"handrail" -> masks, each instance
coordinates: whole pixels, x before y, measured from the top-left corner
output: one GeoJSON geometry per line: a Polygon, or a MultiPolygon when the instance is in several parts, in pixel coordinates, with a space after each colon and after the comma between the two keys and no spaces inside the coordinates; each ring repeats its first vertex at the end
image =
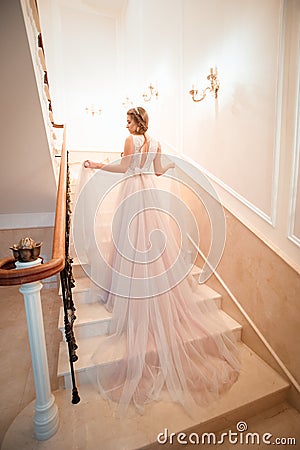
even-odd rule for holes
{"type": "Polygon", "coordinates": [[[67,171],[66,131],[66,126],[64,126],[61,160],[56,207],[55,221],[52,252],[52,259],[38,266],[29,268],[15,270],[15,260],[13,257],[9,257],[0,259],[0,286],[18,285],[33,282],[47,278],[63,270],[65,266],[65,244],[66,212],[66,193],[67,171]]]}
{"type": "Polygon", "coordinates": [[[201,257],[208,265],[214,274],[216,278],[221,285],[225,290],[233,302],[237,307],[243,316],[247,321],[252,328],[263,343],[269,352],[285,374],[288,379],[297,391],[300,394],[300,385],[293,375],[289,370],[273,348],[256,325],[242,306],[238,300],[231,291],[217,271],[217,270],[212,267],[207,258],[198,246],[191,237],[192,236],[188,235],[189,240],[193,245],[201,257]]]}

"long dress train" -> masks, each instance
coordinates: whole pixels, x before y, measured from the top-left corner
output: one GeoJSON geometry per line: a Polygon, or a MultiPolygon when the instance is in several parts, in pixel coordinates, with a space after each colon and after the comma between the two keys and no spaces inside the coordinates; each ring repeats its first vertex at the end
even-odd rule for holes
{"type": "MultiPolygon", "coordinates": [[[[111,192],[97,200],[99,204],[93,225],[95,238],[86,246],[91,269],[90,275],[100,299],[112,314],[109,332],[92,357],[95,363],[104,362],[97,367],[97,385],[103,397],[118,403],[118,415],[124,415],[131,401],[141,413],[145,404],[153,400],[159,400],[163,390],[167,390],[172,400],[181,403],[188,412],[197,404],[205,404],[216,398],[237,380],[240,364],[236,342],[223,321],[220,311],[213,301],[203,300],[198,295],[184,257],[183,238],[180,229],[167,210],[165,191],[160,183],[164,177],[157,177],[153,172],[153,163],[157,148],[157,142],[151,138],[149,151],[143,164],[141,149],[144,137],[133,135],[134,149],[129,169],[124,176],[115,178],[118,189],[118,198],[114,207],[109,239],[105,234],[103,222],[105,208],[112,205],[111,192]]],[[[107,180],[110,175],[101,173],[99,180],[107,180]]],[[[94,195],[97,189],[91,188],[94,195]]],[[[86,236],[92,235],[90,229],[86,236]]]]}

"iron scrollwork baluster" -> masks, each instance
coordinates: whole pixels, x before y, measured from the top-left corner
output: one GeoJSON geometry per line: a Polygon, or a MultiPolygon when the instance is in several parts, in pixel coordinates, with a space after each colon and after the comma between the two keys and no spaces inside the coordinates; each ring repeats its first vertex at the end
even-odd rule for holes
{"type": "Polygon", "coordinates": [[[80,400],[76,383],[74,368],[74,364],[78,359],[76,352],[78,346],[77,346],[73,328],[74,321],[76,320],[75,312],[76,310],[73,301],[72,294],[72,290],[75,286],[75,282],[72,270],[72,263],[73,261],[69,254],[71,215],[71,207],[70,174],[68,160],[68,151],[67,153],[67,171],[66,217],[65,256],[65,267],[60,273],[62,292],[63,297],[64,315],[65,335],[68,346],[69,358],[72,383],[72,403],[77,404],[80,400]]]}

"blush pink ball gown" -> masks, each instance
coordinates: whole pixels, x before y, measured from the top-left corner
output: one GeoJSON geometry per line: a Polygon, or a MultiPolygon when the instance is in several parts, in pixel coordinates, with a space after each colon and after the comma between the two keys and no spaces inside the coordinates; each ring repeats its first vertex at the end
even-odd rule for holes
{"type": "MultiPolygon", "coordinates": [[[[157,177],[153,172],[153,161],[156,155],[157,141],[151,137],[148,153],[142,157],[140,150],[144,141],[143,136],[133,136],[134,149],[129,168],[122,176],[100,171],[96,174],[98,181],[91,187],[86,183],[85,194],[88,199],[97,197],[98,186],[106,193],[94,200],[93,211],[96,211],[92,220],[87,217],[88,212],[79,214],[82,227],[85,231],[85,255],[91,265],[90,276],[94,283],[94,293],[112,314],[108,335],[104,336],[92,357],[93,363],[97,366],[96,374],[98,388],[103,397],[116,403],[119,415],[123,416],[132,402],[142,414],[145,403],[161,398],[163,392],[167,392],[170,399],[181,404],[189,413],[195,405],[206,404],[231,387],[238,377],[240,364],[236,342],[223,321],[220,311],[213,300],[204,300],[199,297],[196,284],[188,273],[191,267],[185,262],[183,233],[173,216],[182,208],[175,197],[172,213],[168,211],[170,204],[165,187],[165,176],[157,177]],[[114,189],[107,188],[115,182],[114,189]],[[112,210],[108,221],[108,209],[112,210]],[[93,233],[95,238],[89,239],[93,233]]],[[[87,209],[87,201],[82,201],[83,206],[87,209]]]]}

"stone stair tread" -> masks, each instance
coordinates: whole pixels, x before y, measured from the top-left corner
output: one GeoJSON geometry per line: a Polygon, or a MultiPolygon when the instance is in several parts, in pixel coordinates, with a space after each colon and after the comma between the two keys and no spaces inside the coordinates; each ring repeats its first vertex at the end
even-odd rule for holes
{"type": "MultiPolygon", "coordinates": [[[[74,323],[75,328],[85,325],[99,323],[104,320],[110,320],[111,314],[106,309],[104,305],[99,302],[79,303],[81,302],[76,303],[76,292],[80,292],[87,291],[90,287],[89,279],[86,277],[84,278],[78,278],[76,282],[77,288],[74,289],[75,297],[74,295],[76,311],[76,320],[74,323]]],[[[219,309],[221,305],[221,295],[209,287],[203,284],[196,287],[198,302],[205,301],[215,301],[215,302],[219,309]]],[[[61,306],[60,310],[58,328],[62,330],[64,326],[64,313],[63,306],[61,306]]],[[[236,322],[223,311],[220,313],[222,313],[226,321],[235,328],[236,322]]]]}
{"type": "MultiPolygon", "coordinates": [[[[101,438],[101,445],[108,450],[119,448],[125,448],[129,450],[147,448],[157,448],[161,446],[157,444],[157,435],[167,429],[169,434],[183,432],[189,433],[194,432],[200,433],[211,432],[227,428],[232,424],[231,430],[236,433],[236,423],[278,403],[284,401],[289,385],[281,376],[244,344],[239,344],[242,363],[242,370],[238,380],[229,391],[222,395],[217,401],[205,406],[199,407],[193,418],[188,415],[181,406],[170,401],[167,395],[157,402],[153,402],[146,406],[143,416],[136,412],[133,406],[130,406],[128,413],[122,420],[116,419],[111,412],[110,405],[95,391],[95,387],[88,385],[83,385],[79,387],[80,396],[86,400],[75,408],[84,408],[86,404],[94,406],[93,411],[101,411],[101,416],[97,422],[97,432],[101,438]],[[118,426],[118,433],[115,432],[118,426]]],[[[173,442],[174,448],[178,448],[176,439],[173,442]]],[[[66,399],[69,403],[69,395],[66,399]]]]}
{"type": "Polygon", "coordinates": [[[72,289],[73,293],[81,292],[89,290],[91,286],[91,282],[89,278],[87,277],[82,277],[75,280],[75,286],[73,290],[72,289]]]}
{"type": "MultiPolygon", "coordinates": [[[[71,255],[73,261],[72,266],[72,267],[83,266],[89,266],[89,263],[87,262],[80,261],[82,262],[80,262],[78,257],[74,255],[71,255]]],[[[189,274],[195,277],[199,275],[200,275],[201,270],[198,266],[194,265],[189,274]]],[[[218,297],[221,297],[221,295],[215,291],[214,291],[206,285],[204,284],[200,285],[199,283],[199,286],[205,286],[204,289],[211,292],[213,291],[218,297]]]]}
{"type": "MultiPolygon", "coordinates": [[[[226,428],[233,420],[240,421],[254,414],[258,407],[255,403],[260,402],[260,409],[264,409],[269,407],[268,402],[274,402],[276,397],[282,401],[287,392],[289,385],[278,373],[269,366],[256,354],[244,344],[239,343],[242,362],[242,371],[239,378],[229,391],[224,394],[215,402],[203,407],[199,407],[199,415],[198,420],[191,418],[185,414],[179,406],[171,403],[159,402],[149,405],[137,428],[142,429],[144,424],[146,427],[151,416],[151,429],[148,434],[148,445],[155,442],[157,434],[164,431],[164,427],[168,429],[169,433],[173,432],[177,433],[184,430],[189,432],[196,431],[200,433],[205,431],[209,432],[226,428]]],[[[233,432],[237,431],[235,424],[232,428],[233,432]]],[[[178,443],[174,440],[174,444],[178,443]]]]}
{"type": "MultiPolygon", "coordinates": [[[[108,337],[104,335],[100,335],[77,340],[78,348],[76,352],[79,358],[75,365],[76,372],[79,372],[85,370],[94,366],[91,360],[91,356],[98,347],[108,337]]],[[[66,375],[70,373],[68,353],[68,346],[66,342],[61,341],[59,346],[58,369],[57,376],[62,376],[66,375]]],[[[109,362],[109,357],[106,361],[109,362]]]]}
{"type": "Polygon", "coordinates": [[[73,261],[72,266],[76,266],[81,265],[79,266],[84,265],[89,263],[86,263],[82,262],[84,263],[79,262],[79,260],[77,256],[73,256],[75,257],[72,257],[73,261]]]}
{"type": "MultiPolygon", "coordinates": [[[[76,277],[75,280],[75,286],[72,290],[72,294],[75,294],[81,292],[87,292],[90,288],[91,284],[90,280],[83,271],[84,275],[85,276],[76,277]]],[[[76,266],[75,267],[74,273],[75,272],[77,267],[82,265],[78,262],[78,258],[76,256],[76,263],[74,263],[75,261],[75,257],[71,256],[73,260],[73,262],[72,266],[76,266]]],[[[59,284],[59,290],[58,295],[62,295],[61,284],[59,284]]]]}
{"type": "MultiPolygon", "coordinates": [[[[197,291],[199,294],[209,298],[221,298],[221,295],[205,284],[199,284],[197,287],[197,291]]],[[[84,290],[88,290],[90,287],[90,279],[87,277],[81,277],[80,279],[76,280],[75,281],[75,287],[73,290],[74,293],[84,290]]],[[[190,273],[191,273],[191,275],[195,276],[199,273],[200,269],[195,266],[194,267],[190,273]]],[[[77,257],[73,257],[74,264],[72,265],[80,265],[80,264],[77,257]]]]}
{"type": "MultiPolygon", "coordinates": [[[[105,335],[94,336],[85,338],[77,339],[78,348],[77,353],[79,359],[76,363],[76,371],[82,371],[94,366],[91,360],[91,356],[97,349],[109,336],[105,335]]],[[[125,345],[125,339],[119,343],[120,347],[112,346],[107,349],[106,353],[102,352],[97,361],[97,365],[106,364],[113,361],[112,356],[114,354],[114,360],[118,360],[123,353],[123,345],[125,345]],[[111,349],[112,353],[109,353],[111,349]]],[[[62,376],[69,373],[68,352],[67,342],[60,342],[58,366],[58,376],[62,376]]],[[[221,309],[219,312],[221,315],[225,324],[224,331],[229,329],[233,333],[237,333],[237,339],[240,340],[242,326],[223,311],[221,309]]]]}
{"type": "MultiPolygon", "coordinates": [[[[251,350],[245,345],[241,343],[242,370],[238,380],[229,391],[224,394],[214,403],[198,408],[193,418],[186,413],[181,406],[170,401],[167,396],[162,396],[162,400],[146,405],[143,415],[140,415],[131,404],[125,417],[119,418],[113,413],[112,405],[101,397],[93,385],[88,384],[79,386],[79,393],[82,401],[72,408],[70,405],[71,394],[69,390],[61,389],[54,392],[60,415],[60,426],[55,436],[48,440],[42,442],[42,449],[49,450],[56,448],[61,448],[63,443],[66,450],[74,449],[74,442],[81,448],[89,449],[102,448],[106,450],[124,449],[129,450],[152,450],[162,448],[164,444],[158,444],[157,439],[158,434],[168,430],[168,442],[164,447],[180,449],[185,447],[177,442],[178,433],[183,432],[189,437],[193,432],[200,436],[200,445],[186,445],[185,448],[202,448],[208,449],[218,446],[211,443],[201,444],[201,433],[216,433],[221,430],[230,430],[237,433],[237,423],[241,421],[248,423],[248,419],[260,413],[265,410],[269,411],[266,422],[266,428],[262,432],[274,432],[274,428],[268,429],[269,420],[274,414],[274,405],[282,405],[281,409],[276,408],[275,414],[279,417],[279,413],[287,408],[286,397],[289,386],[287,382],[265,363],[251,350]],[[72,439],[66,439],[66,435],[71,429],[73,434],[72,439]],[[170,433],[176,434],[170,446],[170,433]],[[88,427],[88,432],[83,434],[82,426],[88,427]]],[[[4,442],[4,449],[19,448],[37,450],[41,448],[41,441],[36,440],[32,432],[32,419],[35,402],[31,402],[15,420],[4,442]],[[16,436],[21,436],[17,442],[16,436]],[[15,442],[21,443],[18,447],[15,442]]],[[[263,448],[258,445],[230,445],[227,437],[219,449],[263,448]]],[[[257,429],[255,424],[250,419],[248,432],[259,432],[262,428],[257,429]]],[[[296,436],[292,431],[288,436],[296,436]]]]}
{"type": "Polygon", "coordinates": [[[198,285],[196,291],[198,296],[202,299],[221,300],[221,295],[208,286],[204,284],[200,284],[202,285],[198,285]]]}
{"type": "MultiPolygon", "coordinates": [[[[111,313],[109,313],[103,304],[99,302],[94,302],[92,303],[78,303],[76,306],[76,313],[75,311],[76,319],[74,325],[75,329],[80,326],[85,325],[96,323],[104,320],[106,321],[111,319],[111,313]]],[[[201,292],[199,296],[199,301],[211,301],[215,300],[214,295],[207,296],[205,290],[204,291],[201,286],[201,292]]],[[[61,329],[64,327],[64,309],[61,305],[59,317],[58,328],[61,329]]],[[[236,322],[229,316],[223,311],[219,312],[223,315],[227,323],[231,325],[236,326],[236,322]]],[[[220,306],[217,301],[217,306],[220,306]]]]}
{"type": "MultiPolygon", "coordinates": [[[[76,305],[76,309],[75,313],[76,317],[76,321],[74,323],[75,327],[77,326],[95,323],[96,322],[100,322],[104,320],[107,320],[111,318],[111,314],[106,309],[104,305],[99,302],[92,303],[85,303],[76,305]]],[[[58,328],[60,329],[64,327],[64,309],[62,306],[60,309],[58,328]]]]}
{"type": "Polygon", "coordinates": [[[242,325],[239,323],[225,312],[226,311],[220,310],[219,309],[219,314],[221,315],[226,327],[233,331],[233,332],[237,330],[241,331],[242,329],[242,325]]]}

